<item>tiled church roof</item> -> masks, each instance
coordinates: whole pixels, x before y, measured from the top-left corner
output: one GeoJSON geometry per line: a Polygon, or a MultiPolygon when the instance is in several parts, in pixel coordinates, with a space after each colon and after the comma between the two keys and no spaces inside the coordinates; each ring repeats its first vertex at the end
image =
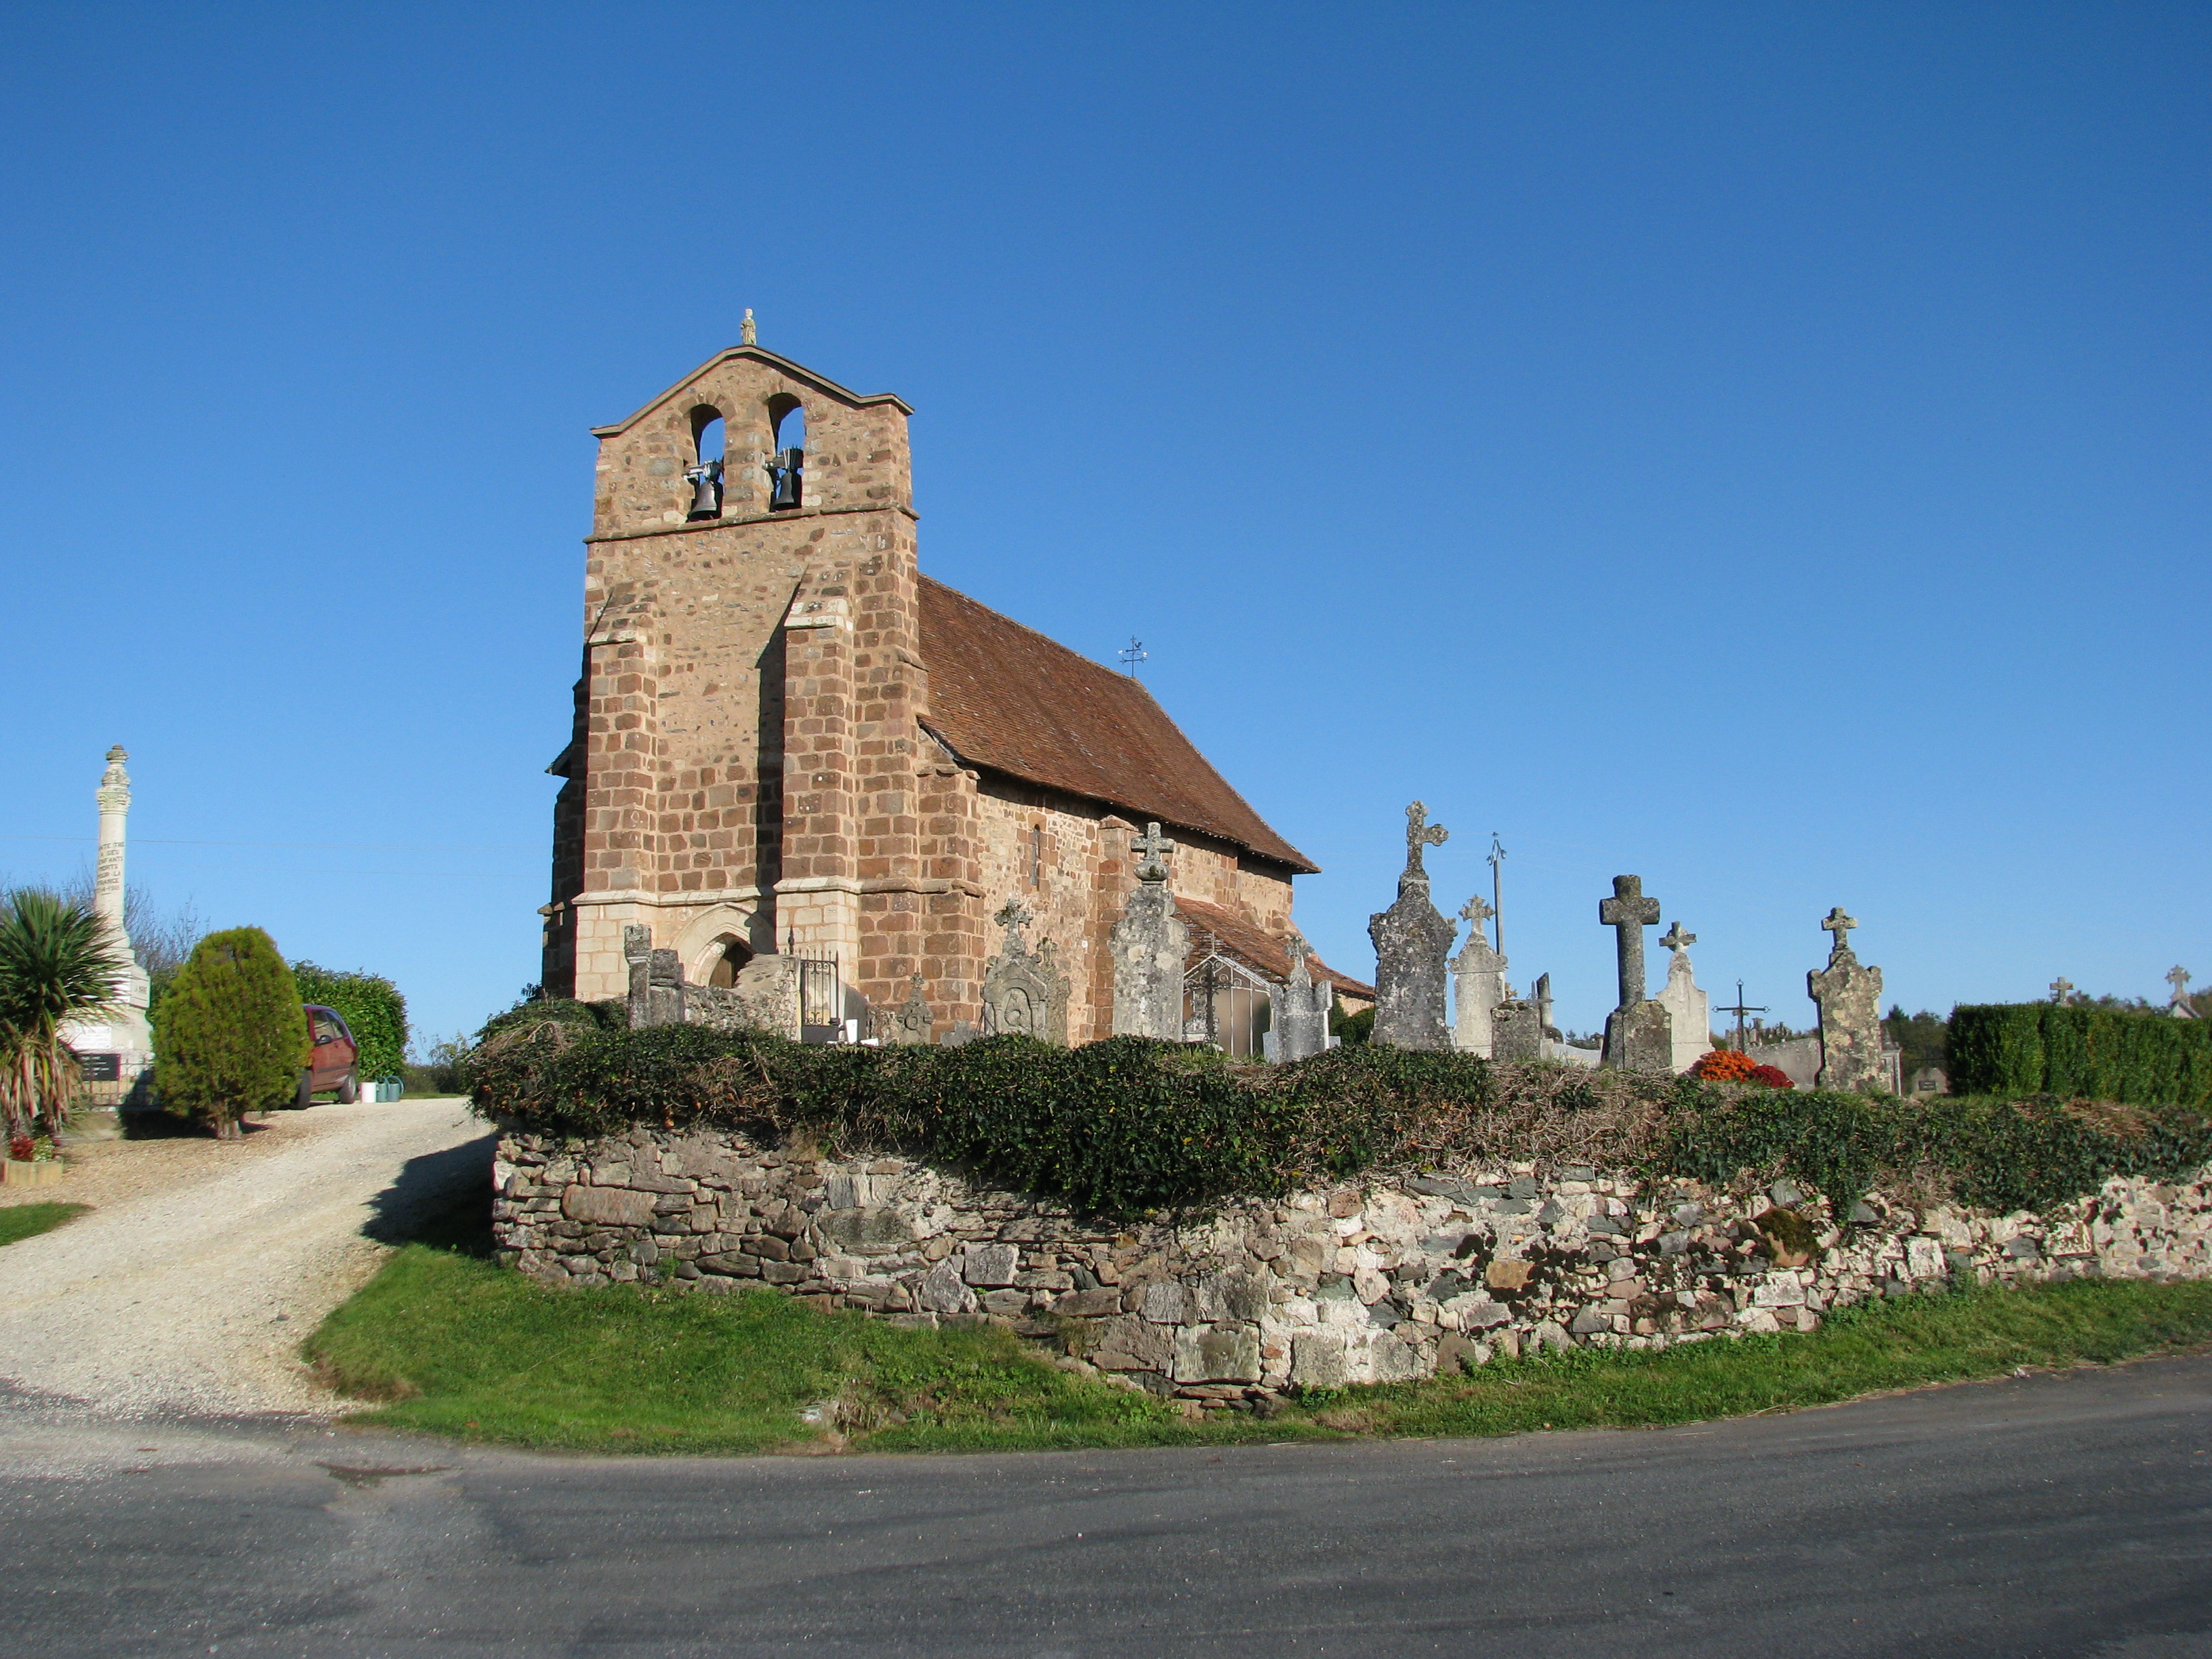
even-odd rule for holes
{"type": "Polygon", "coordinates": [[[1139,682],[1091,660],[925,575],[919,576],[921,646],[931,679],[927,726],[965,762],[1109,804],[1139,822],[1151,819],[1210,834],[1307,874],[1319,868],[1273,830],[1200,753],[1139,682]]]}
{"type": "MultiPolygon", "coordinates": [[[[1286,981],[1291,969],[1286,939],[1272,934],[1218,907],[1176,895],[1175,900],[1176,909],[1193,932],[1211,934],[1215,944],[1225,952],[1277,981],[1286,981]]],[[[1316,982],[1329,981],[1340,992],[1371,1004],[1376,999],[1376,988],[1328,967],[1317,955],[1310,952],[1307,958],[1308,972],[1316,982]]]]}

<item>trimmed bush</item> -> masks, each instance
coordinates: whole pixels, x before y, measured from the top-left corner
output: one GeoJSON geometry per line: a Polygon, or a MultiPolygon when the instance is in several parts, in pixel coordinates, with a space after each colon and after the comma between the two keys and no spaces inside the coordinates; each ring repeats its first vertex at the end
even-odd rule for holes
{"type": "Polygon", "coordinates": [[[364,972],[332,971],[305,961],[294,964],[293,973],[302,1002],[331,1007],[341,1015],[360,1046],[359,1076],[365,1083],[404,1077],[409,1030],[404,997],[391,980],[364,972]]]}
{"type": "Polygon", "coordinates": [[[1948,1028],[1952,1087],[1964,1094],[2049,1095],[2137,1105],[2181,1105],[2201,1109],[2212,1103],[2212,1022],[2174,1018],[2163,1013],[2037,1003],[1954,1008],[1948,1028]]]}
{"type": "Polygon", "coordinates": [[[235,1138],[240,1113],[279,1108],[295,1095],[300,1069],[307,1065],[313,1049],[296,982],[266,932],[245,927],[212,934],[200,940],[164,998],[155,1025],[156,1086],[165,1108],[181,1115],[206,1117],[222,1138],[235,1138]]]}
{"type": "Polygon", "coordinates": [[[804,1047],[777,1038],[680,1026],[610,1030],[549,1008],[495,1032],[470,1059],[472,1092],[480,1112],[533,1133],[589,1137],[620,1133],[639,1122],[665,1129],[717,1126],[810,1143],[825,1152],[896,1151],[965,1167],[981,1179],[1112,1214],[1204,1206],[1231,1196],[1275,1196],[1310,1181],[1531,1158],[1553,1165],[1594,1164],[1727,1184],[1784,1175],[1846,1211],[1878,1180],[2007,1212],[2091,1192],[2111,1175],[2173,1176],[2212,1159],[2212,1123],[2193,1110],[2083,1109],[2057,1101],[1882,1100],[1539,1064],[1505,1066],[1463,1054],[1351,1045],[1290,1066],[1241,1066],[1212,1052],[1121,1036],[1068,1050],[1011,1036],[949,1048],[804,1047]]]}

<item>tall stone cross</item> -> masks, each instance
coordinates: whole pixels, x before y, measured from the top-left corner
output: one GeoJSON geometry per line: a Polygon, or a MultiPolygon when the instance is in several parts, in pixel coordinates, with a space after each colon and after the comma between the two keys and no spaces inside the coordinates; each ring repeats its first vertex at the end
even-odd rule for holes
{"type": "Polygon", "coordinates": [[[1423,860],[1425,846],[1442,845],[1448,838],[1449,831],[1443,825],[1427,825],[1425,805],[1417,799],[1406,808],[1407,854],[1405,878],[1427,881],[1423,860]]]}
{"type": "Polygon", "coordinates": [[[1291,973],[1293,976],[1305,971],[1304,963],[1310,953],[1310,947],[1296,929],[1292,929],[1285,938],[1285,950],[1291,964],[1291,973]]]}
{"type": "Polygon", "coordinates": [[[2178,964],[2164,977],[2174,988],[2171,1001],[2174,1005],[2181,1005],[2186,998],[2186,988],[2193,976],[2183,967],[2178,964]]]}
{"type": "Polygon", "coordinates": [[[1600,924],[1616,927],[1620,1009],[1629,1009],[1643,1003],[1648,997],[1644,968],[1643,927],[1657,924],[1662,910],[1658,900],[1643,895],[1639,875],[1617,875],[1613,879],[1614,897],[1601,901],[1600,924]]]}
{"type": "Polygon", "coordinates": [[[1838,957],[1848,957],[1852,956],[1848,937],[1850,932],[1859,925],[1837,905],[1820,925],[1832,934],[1834,942],[1832,950],[1832,960],[1838,957]]]}
{"type": "Polygon", "coordinates": [[[1033,915],[1018,897],[1009,899],[994,916],[994,923],[1006,928],[1010,935],[1017,934],[1034,919],[1033,915]]]}
{"type": "Polygon", "coordinates": [[[1495,909],[1478,896],[1473,896],[1457,913],[1460,918],[1468,921],[1474,937],[1479,939],[1483,935],[1484,923],[1496,914],[1495,909]]]}
{"type": "Polygon", "coordinates": [[[1139,881],[1156,883],[1165,882],[1170,878],[1164,856],[1176,848],[1176,842],[1163,835],[1158,822],[1147,823],[1145,834],[1133,839],[1133,850],[1140,860],[1135,873],[1139,881]]]}
{"type": "Polygon", "coordinates": [[[1669,932],[1659,939],[1660,944],[1678,957],[1692,944],[1697,942],[1698,935],[1684,933],[1678,921],[1670,927],[1669,932]]]}
{"type": "Polygon", "coordinates": [[[2062,976],[2053,980],[2049,988],[2052,1001],[2056,1004],[2063,1006],[2068,1003],[2072,992],[2076,988],[2069,981],[2062,976]]]}

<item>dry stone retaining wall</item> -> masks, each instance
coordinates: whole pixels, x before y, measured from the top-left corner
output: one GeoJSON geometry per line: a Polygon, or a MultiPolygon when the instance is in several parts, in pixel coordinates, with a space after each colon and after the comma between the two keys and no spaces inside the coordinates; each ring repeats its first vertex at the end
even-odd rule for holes
{"type": "Polygon", "coordinates": [[[1026,1196],[974,1187],[953,1173],[899,1158],[821,1158],[769,1148],[737,1133],[639,1130],[580,1146],[507,1129],[497,1152],[495,1227],[505,1261],[548,1284],[663,1283],[712,1291],[754,1284],[916,1324],[992,1319],[1031,1335],[1054,1335],[1089,1364],[1163,1394],[1229,1406],[1284,1389],[1407,1379],[1543,1346],[1657,1346],[1742,1333],[1813,1329],[1830,1308],[1966,1282],[2020,1282],[2082,1277],[2198,1278],[2212,1274],[2212,1197],[2205,1170],[2186,1183],[2112,1180],[2094,1197],[2039,1214],[1996,1216],[1944,1206],[1916,1210],[1875,1194],[1840,1221],[1786,1183],[1733,1194],[1682,1182],[1652,1188],[1589,1168],[1562,1167],[1540,1178],[1528,1164],[1455,1176],[1410,1176],[1300,1192],[1282,1201],[1240,1200],[1200,1224],[1112,1224],[1026,1196]]]}

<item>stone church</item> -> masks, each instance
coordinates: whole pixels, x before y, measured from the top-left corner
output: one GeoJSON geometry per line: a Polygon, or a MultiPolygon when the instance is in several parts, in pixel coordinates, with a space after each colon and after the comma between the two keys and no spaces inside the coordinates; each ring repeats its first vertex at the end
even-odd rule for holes
{"type": "MultiPolygon", "coordinates": [[[[583,647],[569,744],[548,770],[564,780],[555,809],[551,902],[543,908],[546,991],[593,1000],[626,993],[625,931],[673,952],[690,983],[734,986],[757,961],[781,955],[834,965],[836,1030],[847,1035],[926,1002],[930,1036],[989,1029],[981,1000],[988,963],[1008,946],[1002,912],[1050,956],[1066,981],[1065,1039],[1078,1043],[1110,1033],[1113,975],[1106,940],[1136,882],[1132,834],[1155,820],[1175,839],[1170,888],[1193,939],[1193,969],[1280,981],[1287,972],[1293,878],[1317,866],[1259,817],[1136,680],[1086,659],[920,572],[907,425],[911,410],[896,395],[860,395],[755,344],[748,313],[745,337],[599,437],[592,532],[586,540],[583,647]]],[[[1356,1007],[1374,993],[1309,959],[1356,1007]]]]}

